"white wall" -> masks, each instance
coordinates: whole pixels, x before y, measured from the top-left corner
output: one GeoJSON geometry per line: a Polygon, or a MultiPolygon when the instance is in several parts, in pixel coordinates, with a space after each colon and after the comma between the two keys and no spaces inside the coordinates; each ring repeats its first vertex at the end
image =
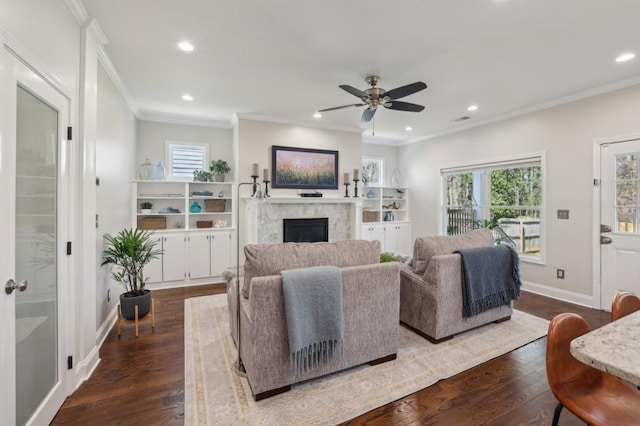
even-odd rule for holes
{"type": "MultiPolygon", "coordinates": [[[[204,126],[164,123],[138,120],[136,159],[135,168],[144,162],[146,158],[150,158],[153,165],[162,160],[165,165],[165,141],[193,142],[209,144],[209,154],[210,160],[222,159],[233,165],[233,130],[229,129],[204,126]]],[[[230,172],[234,174],[234,169],[230,172]]]]}
{"type": "Polygon", "coordinates": [[[135,162],[136,119],[129,109],[127,104],[102,67],[98,66],[96,160],[96,174],[100,182],[96,189],[96,210],[99,217],[99,226],[96,230],[96,248],[98,256],[96,268],[96,328],[100,327],[118,303],[118,295],[124,291],[122,287],[110,279],[108,267],[100,267],[102,251],[104,247],[103,234],[108,233],[114,235],[122,229],[130,227],[132,222],[131,199],[131,182],[134,176],[135,162]],[[107,292],[110,288],[111,301],[107,301],[107,292]]]}
{"type": "MultiPolygon", "coordinates": [[[[394,168],[399,167],[398,162],[398,147],[394,146],[365,143],[362,146],[362,157],[373,158],[380,158],[384,159],[384,171],[383,175],[384,179],[384,186],[391,186],[390,181],[394,168]]],[[[404,179],[404,174],[400,171],[403,178],[402,186],[405,184],[404,179]]]]}
{"type": "Polygon", "coordinates": [[[413,237],[438,234],[439,184],[439,168],[445,165],[474,162],[508,156],[542,151],[546,151],[546,265],[522,264],[523,280],[586,296],[592,297],[592,199],[593,193],[592,152],[594,139],[610,137],[640,132],[638,113],[640,109],[640,85],[624,89],[442,137],[400,147],[399,158],[406,183],[410,186],[412,227],[413,237]],[[570,220],[556,220],[556,209],[570,209],[570,220]],[[556,279],[556,268],[565,269],[565,280],[556,279]]]}

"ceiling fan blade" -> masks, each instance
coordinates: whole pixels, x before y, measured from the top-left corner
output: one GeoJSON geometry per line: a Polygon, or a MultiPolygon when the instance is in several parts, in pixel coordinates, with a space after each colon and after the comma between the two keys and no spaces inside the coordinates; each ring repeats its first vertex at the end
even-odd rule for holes
{"type": "Polygon", "coordinates": [[[369,98],[368,94],[360,90],[348,85],[339,85],[340,88],[357,97],[362,99],[365,98],[369,98]]]}
{"type": "Polygon", "coordinates": [[[370,108],[365,109],[363,112],[361,120],[364,123],[371,121],[377,109],[369,107],[370,108]]]}
{"type": "Polygon", "coordinates": [[[391,100],[399,99],[410,95],[427,88],[427,85],[423,82],[417,82],[410,84],[393,89],[384,93],[383,96],[387,97],[391,100]]]}
{"type": "Polygon", "coordinates": [[[364,106],[367,104],[361,103],[359,104],[352,104],[335,107],[318,110],[318,112],[323,112],[336,110],[351,107],[357,107],[364,106]]]}
{"type": "Polygon", "coordinates": [[[425,107],[421,105],[406,102],[398,101],[391,101],[383,105],[387,108],[394,110],[406,111],[415,112],[419,112],[423,111],[425,107]]]}

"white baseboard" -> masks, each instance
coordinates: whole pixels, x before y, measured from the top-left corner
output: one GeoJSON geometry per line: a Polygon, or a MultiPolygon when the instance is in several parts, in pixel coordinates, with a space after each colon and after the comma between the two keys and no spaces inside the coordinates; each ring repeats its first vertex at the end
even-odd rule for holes
{"type": "Polygon", "coordinates": [[[522,290],[556,299],[575,304],[591,308],[593,307],[593,298],[590,296],[561,289],[522,280],[522,290]]]}
{"type": "Polygon", "coordinates": [[[96,337],[97,347],[100,349],[109,332],[113,326],[116,322],[117,312],[117,306],[118,305],[114,306],[109,314],[98,329],[96,333],[96,337]]]}
{"type": "Polygon", "coordinates": [[[95,369],[98,365],[100,361],[99,354],[99,346],[94,346],[88,356],[81,362],[76,365],[75,370],[75,390],[85,381],[89,378],[95,369]]]}

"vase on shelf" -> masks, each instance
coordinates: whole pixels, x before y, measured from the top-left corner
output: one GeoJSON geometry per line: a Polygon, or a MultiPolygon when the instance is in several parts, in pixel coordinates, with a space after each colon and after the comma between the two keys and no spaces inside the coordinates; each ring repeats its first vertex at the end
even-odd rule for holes
{"type": "Polygon", "coordinates": [[[165,167],[162,162],[158,162],[158,163],[155,167],[154,174],[153,178],[155,179],[153,180],[165,180],[165,167]]]}
{"type": "Polygon", "coordinates": [[[400,171],[399,168],[394,168],[392,172],[392,175],[390,180],[391,186],[395,187],[399,187],[402,186],[402,176],[400,171]]]}
{"type": "Polygon", "coordinates": [[[151,162],[149,158],[146,158],[144,163],[138,166],[138,178],[141,180],[152,180],[154,176],[155,169],[151,162]]]}
{"type": "Polygon", "coordinates": [[[190,208],[190,212],[193,213],[200,213],[202,208],[201,207],[198,202],[194,201],[190,208]]]}

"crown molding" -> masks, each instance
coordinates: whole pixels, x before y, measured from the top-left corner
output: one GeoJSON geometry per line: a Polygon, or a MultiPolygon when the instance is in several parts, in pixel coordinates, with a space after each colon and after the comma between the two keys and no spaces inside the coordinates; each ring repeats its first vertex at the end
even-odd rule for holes
{"type": "MultiPolygon", "coordinates": [[[[136,103],[130,95],[127,89],[117,71],[104,47],[104,45],[100,43],[96,43],[98,60],[102,65],[106,73],[113,83],[127,104],[132,113],[139,119],[139,110],[136,103]]],[[[96,22],[96,27],[92,24],[85,30],[94,32],[99,41],[99,37],[95,32],[95,28],[100,28],[98,27],[96,22]]]]}
{"type": "Polygon", "coordinates": [[[109,41],[101,27],[95,18],[92,18],[86,27],[93,35],[100,46],[107,44],[109,41]]]}
{"type": "Polygon", "coordinates": [[[229,129],[233,128],[233,120],[194,117],[186,116],[179,116],[174,114],[162,113],[149,111],[139,112],[136,116],[139,120],[162,123],[187,125],[220,128],[225,129],[229,129]]]}
{"type": "Polygon", "coordinates": [[[66,4],[77,21],[81,27],[83,27],[88,24],[91,18],[88,13],[81,0],[65,0],[66,4]]]}
{"type": "Polygon", "coordinates": [[[295,126],[315,128],[353,133],[363,133],[365,129],[343,126],[324,124],[315,122],[311,122],[287,119],[279,117],[248,113],[235,113],[239,119],[243,119],[273,123],[290,125],[295,126]]]}
{"type": "Polygon", "coordinates": [[[607,93],[640,84],[640,77],[635,77],[596,87],[553,100],[492,117],[473,123],[466,124],[460,127],[430,134],[425,136],[405,141],[399,145],[406,145],[416,143],[459,132],[520,116],[548,109],[565,104],[607,93]]]}

